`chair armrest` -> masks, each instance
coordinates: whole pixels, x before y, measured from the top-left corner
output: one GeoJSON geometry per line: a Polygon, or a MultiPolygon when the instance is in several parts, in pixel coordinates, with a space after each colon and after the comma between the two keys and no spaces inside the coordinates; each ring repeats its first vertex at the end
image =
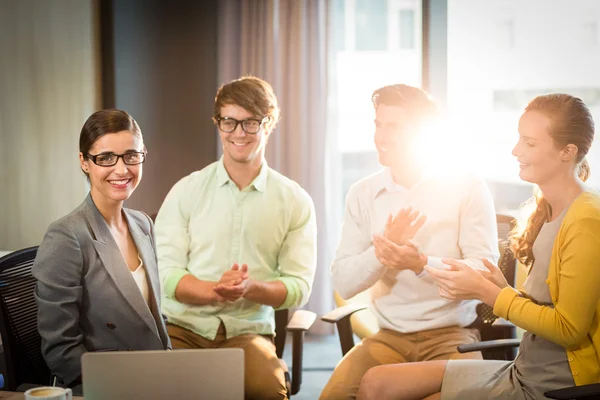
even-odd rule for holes
{"type": "Polygon", "coordinates": [[[347,305],[337,308],[333,310],[321,317],[321,320],[331,323],[337,323],[341,320],[349,317],[356,312],[368,308],[368,305],[364,304],[347,304],[347,305]]]}
{"type": "Polygon", "coordinates": [[[581,386],[575,386],[567,388],[545,392],[544,396],[549,397],[548,398],[561,400],[566,399],[575,399],[592,398],[596,399],[600,393],[600,383],[595,383],[581,386]]]}
{"type": "Polygon", "coordinates": [[[350,322],[350,318],[354,313],[368,308],[368,305],[364,304],[355,304],[351,303],[333,310],[321,317],[323,321],[336,324],[338,331],[342,353],[343,356],[354,347],[354,341],[352,327],[350,322]]]}
{"type": "Polygon", "coordinates": [[[502,318],[497,318],[492,324],[493,327],[508,328],[514,328],[515,326],[513,323],[502,318]]]}
{"type": "Polygon", "coordinates": [[[307,331],[313,324],[316,319],[316,314],[313,312],[305,310],[296,310],[291,319],[288,323],[286,329],[290,332],[303,331],[307,331]]]}
{"type": "Polygon", "coordinates": [[[459,353],[463,353],[477,351],[481,351],[501,349],[516,347],[518,347],[520,343],[520,339],[502,339],[498,340],[486,341],[474,343],[462,344],[457,347],[459,353]]]}
{"type": "Polygon", "coordinates": [[[303,346],[305,333],[313,324],[316,318],[316,314],[313,312],[305,310],[297,310],[293,315],[286,328],[288,332],[292,332],[292,353],[291,394],[294,395],[299,391],[302,381],[303,346]]]}

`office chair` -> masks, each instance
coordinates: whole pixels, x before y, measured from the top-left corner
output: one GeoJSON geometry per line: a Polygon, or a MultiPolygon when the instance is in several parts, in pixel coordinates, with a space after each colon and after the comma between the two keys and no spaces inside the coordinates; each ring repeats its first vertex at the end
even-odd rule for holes
{"type": "Polygon", "coordinates": [[[6,390],[15,391],[37,385],[52,385],[51,373],[45,362],[41,353],[41,338],[37,329],[37,307],[34,297],[34,290],[37,282],[30,272],[37,253],[37,246],[16,251],[0,258],[0,331],[6,364],[6,390]]]}
{"type": "Polygon", "coordinates": [[[288,309],[275,311],[276,332],[275,341],[277,355],[286,375],[286,384],[288,391],[288,398],[298,393],[302,382],[303,351],[304,335],[312,325],[316,318],[316,313],[305,310],[298,310],[293,313],[292,319],[288,321],[289,313],[288,309]],[[290,376],[288,367],[283,359],[287,331],[292,333],[292,371],[290,376]]]}

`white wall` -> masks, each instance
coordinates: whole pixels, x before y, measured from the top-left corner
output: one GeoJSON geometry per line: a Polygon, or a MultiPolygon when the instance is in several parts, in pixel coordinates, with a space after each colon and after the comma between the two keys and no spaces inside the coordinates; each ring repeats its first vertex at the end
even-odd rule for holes
{"type": "Polygon", "coordinates": [[[84,200],[86,193],[86,182],[78,164],[78,141],[81,128],[88,116],[97,109],[100,103],[95,4],[94,0],[0,0],[0,250],[12,250],[39,244],[50,222],[68,213],[84,200]]]}

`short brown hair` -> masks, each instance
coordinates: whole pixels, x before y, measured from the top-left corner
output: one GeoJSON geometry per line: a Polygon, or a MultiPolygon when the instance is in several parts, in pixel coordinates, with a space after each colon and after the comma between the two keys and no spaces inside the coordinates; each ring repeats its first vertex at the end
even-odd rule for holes
{"type": "Polygon", "coordinates": [[[262,118],[266,116],[269,117],[269,121],[265,123],[265,129],[271,131],[275,126],[279,119],[279,115],[280,111],[278,106],[277,99],[270,84],[259,78],[252,76],[246,76],[222,85],[218,90],[215,99],[212,118],[215,123],[220,116],[220,111],[223,106],[228,105],[236,105],[245,109],[257,117],[262,118]]]}
{"type": "Polygon", "coordinates": [[[438,110],[436,103],[424,90],[411,86],[403,84],[395,84],[382,87],[373,92],[371,99],[376,111],[379,105],[384,104],[390,106],[398,106],[407,109],[416,117],[417,121],[424,121],[430,118],[437,116],[438,110]]]}

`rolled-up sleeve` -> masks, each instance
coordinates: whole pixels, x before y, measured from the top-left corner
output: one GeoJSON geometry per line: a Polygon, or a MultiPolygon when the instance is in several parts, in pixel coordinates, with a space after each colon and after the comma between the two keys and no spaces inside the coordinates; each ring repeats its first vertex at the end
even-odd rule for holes
{"type": "Polygon", "coordinates": [[[179,282],[184,276],[189,274],[188,267],[189,259],[188,255],[190,239],[188,228],[190,209],[189,199],[193,196],[188,192],[189,176],[176,183],[166,197],[158,213],[155,224],[155,231],[159,273],[162,293],[168,298],[175,299],[175,291],[179,282]]]}
{"type": "Polygon", "coordinates": [[[315,211],[313,201],[305,191],[299,189],[293,209],[290,228],[281,248],[278,259],[280,275],[276,280],[282,281],[288,291],[285,300],[277,309],[283,309],[302,306],[308,301],[312,287],[315,273],[317,258],[317,232],[315,211]]]}

